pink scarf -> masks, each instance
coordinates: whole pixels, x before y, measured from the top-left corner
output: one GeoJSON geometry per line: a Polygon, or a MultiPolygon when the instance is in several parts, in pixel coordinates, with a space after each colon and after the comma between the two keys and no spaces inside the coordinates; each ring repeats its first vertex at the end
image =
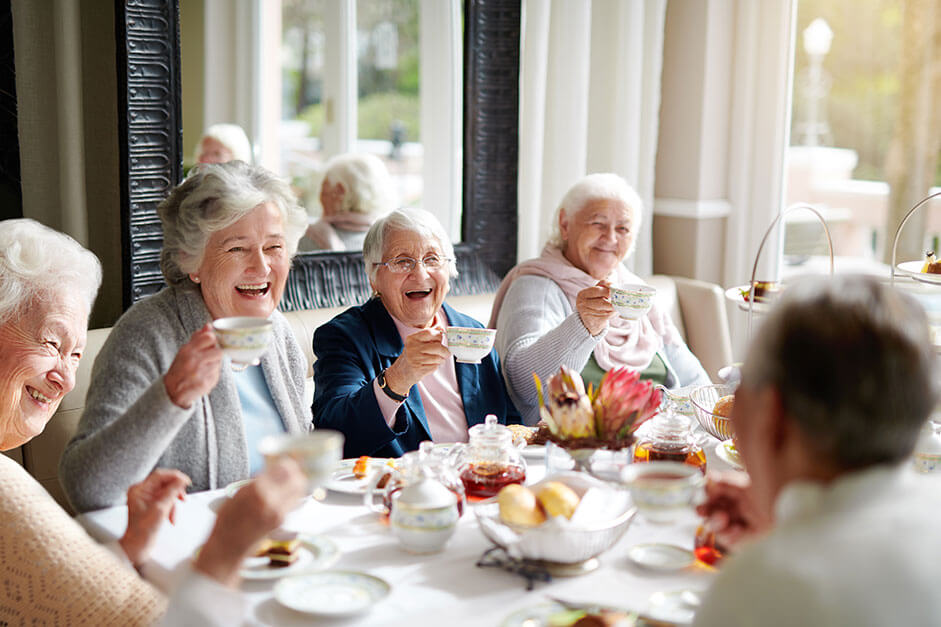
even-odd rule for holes
{"type": "MultiPolygon", "coordinates": [[[[662,349],[664,343],[674,344],[679,342],[680,337],[670,317],[659,308],[656,301],[647,316],[639,320],[627,320],[617,316],[609,320],[607,333],[594,349],[594,356],[599,366],[606,371],[618,366],[626,366],[636,370],[648,367],[656,352],[662,349]]],[[[566,259],[558,247],[547,244],[539,257],[519,264],[509,272],[496,293],[489,326],[495,328],[502,302],[509,287],[516,278],[523,275],[535,275],[551,279],[562,289],[574,311],[577,293],[598,283],[596,279],[573,265],[566,259]]],[[[607,279],[612,286],[646,283],[619,263],[607,279]]]]}
{"type": "Polygon", "coordinates": [[[310,240],[320,249],[340,251],[346,250],[346,246],[340,238],[335,229],[339,229],[352,232],[367,232],[377,215],[358,212],[338,212],[340,213],[322,217],[308,227],[305,235],[310,240]]]}

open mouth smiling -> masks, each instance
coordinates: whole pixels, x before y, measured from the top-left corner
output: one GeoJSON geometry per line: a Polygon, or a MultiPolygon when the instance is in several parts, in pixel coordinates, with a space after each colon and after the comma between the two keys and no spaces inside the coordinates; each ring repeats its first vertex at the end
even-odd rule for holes
{"type": "Polygon", "coordinates": [[[46,396],[33,387],[27,386],[26,387],[27,392],[32,399],[37,402],[41,404],[46,405],[51,403],[54,401],[52,399],[46,396]]]}
{"type": "Polygon", "coordinates": [[[263,282],[265,283],[251,284],[240,284],[236,286],[236,290],[239,294],[247,296],[263,296],[267,294],[270,288],[270,282],[263,282]]]}
{"type": "Polygon", "coordinates": [[[405,294],[406,297],[411,300],[420,300],[430,295],[432,291],[431,287],[423,290],[414,290],[406,291],[405,294]]]}

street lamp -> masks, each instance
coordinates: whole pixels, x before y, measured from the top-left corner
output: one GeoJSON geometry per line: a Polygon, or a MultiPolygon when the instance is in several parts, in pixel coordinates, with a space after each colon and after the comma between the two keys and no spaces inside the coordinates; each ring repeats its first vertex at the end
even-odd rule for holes
{"type": "Polygon", "coordinates": [[[808,56],[809,63],[803,87],[807,106],[807,119],[804,125],[804,145],[811,146],[819,146],[821,137],[829,134],[829,126],[826,120],[826,113],[822,106],[830,87],[830,79],[823,68],[823,59],[830,49],[833,36],[833,31],[823,18],[815,18],[803,32],[803,47],[808,56]]]}

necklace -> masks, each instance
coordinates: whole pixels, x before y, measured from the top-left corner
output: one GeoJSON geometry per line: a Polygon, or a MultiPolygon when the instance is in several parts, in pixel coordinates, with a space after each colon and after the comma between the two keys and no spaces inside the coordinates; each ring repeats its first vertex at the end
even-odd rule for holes
{"type": "Polygon", "coordinates": [[[236,364],[235,362],[231,362],[230,365],[231,370],[235,372],[241,372],[246,370],[251,364],[236,364]]]}

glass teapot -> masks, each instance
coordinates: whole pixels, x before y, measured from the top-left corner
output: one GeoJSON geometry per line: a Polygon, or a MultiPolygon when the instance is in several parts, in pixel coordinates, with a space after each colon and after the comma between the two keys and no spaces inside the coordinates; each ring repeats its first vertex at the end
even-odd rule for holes
{"type": "Polygon", "coordinates": [[[667,403],[665,411],[652,418],[646,425],[645,434],[635,443],[633,462],[666,461],[678,461],[697,467],[704,473],[706,469],[706,457],[692,430],[692,423],[689,418],[676,412],[673,403],[667,403]]]}
{"type": "Polygon", "coordinates": [[[373,475],[364,495],[364,502],[369,509],[384,515],[389,515],[395,495],[407,486],[415,484],[428,478],[440,483],[455,494],[459,516],[463,513],[465,501],[465,492],[464,485],[451,464],[447,452],[436,450],[432,442],[425,441],[420,444],[419,449],[402,455],[388,472],[380,472],[373,475]],[[381,497],[380,502],[376,502],[376,496],[381,497]]]}
{"type": "Polygon", "coordinates": [[[495,415],[486,415],[485,422],[469,428],[469,443],[456,445],[450,455],[451,465],[456,468],[467,495],[485,498],[495,496],[503,486],[513,483],[522,483],[526,476],[526,464],[518,447],[513,442],[512,432],[498,421],[495,415]]]}

